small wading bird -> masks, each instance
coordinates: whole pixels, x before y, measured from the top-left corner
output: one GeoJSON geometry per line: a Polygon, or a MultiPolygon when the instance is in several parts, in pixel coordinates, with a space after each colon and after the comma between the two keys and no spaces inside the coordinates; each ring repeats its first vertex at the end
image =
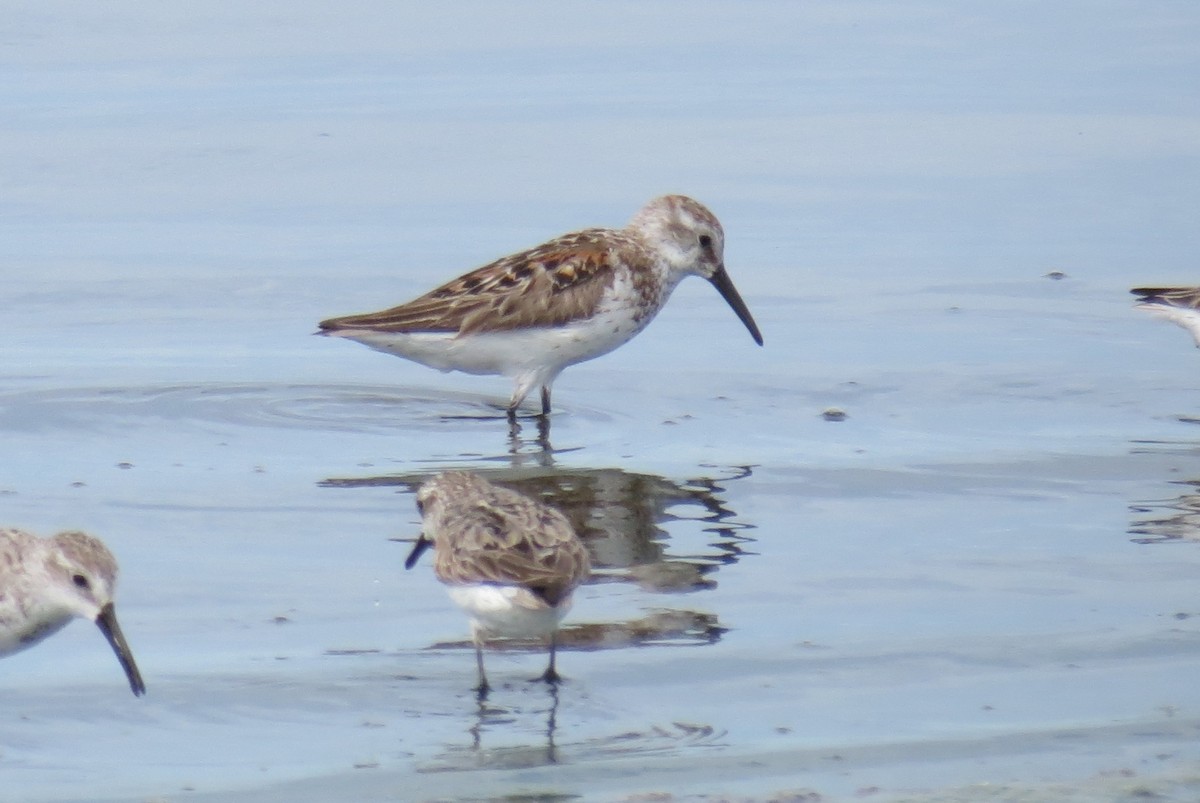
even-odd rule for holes
{"type": "Polygon", "coordinates": [[[530,390],[540,387],[542,416],[550,414],[552,382],[565,367],[609,353],[642,331],[663,307],[678,283],[686,276],[697,275],[712,283],[760,345],[764,342],[754,320],[727,273],[723,262],[724,234],[718,219],[700,203],[686,196],[670,195],[651,200],[623,229],[588,229],[566,234],[534,248],[502,258],[470,272],[410,302],[378,312],[329,319],[319,323],[320,334],[350,339],[440,370],[504,375],[515,381],[508,412],[511,419],[530,390]]]}
{"type": "Polygon", "coordinates": [[[405,569],[411,569],[425,550],[432,546],[435,551],[435,575],[446,587],[451,598],[469,615],[477,660],[479,697],[484,698],[489,688],[481,649],[489,637],[543,637],[549,639],[549,663],[540,680],[556,684],[560,679],[555,666],[556,630],[570,607],[574,590],[588,578],[590,571],[588,552],[565,517],[559,512],[520,493],[494,485],[471,472],[447,472],[430,479],[418,490],[417,505],[423,519],[423,530],[406,561],[405,569]]]}
{"type": "Polygon", "coordinates": [[[1172,288],[1136,288],[1130,291],[1139,297],[1135,308],[1145,310],[1153,315],[1181,326],[1191,334],[1197,346],[1200,347],[1200,287],[1176,287],[1172,288]]]}
{"type": "Polygon", "coordinates": [[[18,529],[0,527],[0,656],[9,655],[32,646],[58,631],[76,617],[94,621],[111,646],[127,677],[132,691],[137,697],[145,693],[144,683],[117,620],[113,599],[118,572],[116,560],[100,540],[81,532],[66,532],[44,539],[18,529]]]}

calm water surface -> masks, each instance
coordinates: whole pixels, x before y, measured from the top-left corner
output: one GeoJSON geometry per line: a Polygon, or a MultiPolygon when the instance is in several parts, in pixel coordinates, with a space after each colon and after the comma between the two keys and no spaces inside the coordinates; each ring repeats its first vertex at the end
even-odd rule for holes
{"type": "Polygon", "coordinates": [[[470,5],[270,3],[193,10],[121,1],[90,10],[59,2],[21,7],[3,21],[0,255],[6,338],[0,366],[0,507],[4,522],[46,533],[78,526],[103,536],[123,563],[120,616],[150,691],[135,701],[103,639],[82,623],[0,666],[0,800],[634,799],[659,792],[682,799],[1053,800],[1194,799],[1200,789],[1200,626],[1200,364],[1185,333],[1129,311],[1131,284],[1200,281],[1197,10],[1185,4],[1063,3],[951,9],[936,3],[470,5]],[[564,373],[549,429],[503,421],[506,379],[444,375],[346,343],[310,337],[318,319],[398,303],[480,263],[578,226],[622,224],[650,196],[685,191],[711,206],[727,227],[727,264],[767,340],[760,350],[710,286],[689,280],[646,333],[614,354],[564,373]],[[566,623],[557,692],[529,682],[545,660],[535,645],[509,644],[488,657],[496,692],[478,704],[467,626],[427,567],[401,568],[418,526],[413,487],[442,468],[473,468],[561,507],[586,537],[598,569],[566,623]]]}

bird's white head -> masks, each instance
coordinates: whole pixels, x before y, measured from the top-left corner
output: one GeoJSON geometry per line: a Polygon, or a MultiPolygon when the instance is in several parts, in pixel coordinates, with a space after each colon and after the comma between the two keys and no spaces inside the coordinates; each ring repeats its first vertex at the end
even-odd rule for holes
{"type": "Polygon", "coordinates": [[[681,195],[667,195],[653,199],[642,208],[631,221],[630,228],[638,231],[647,243],[660,254],[673,272],[698,275],[709,280],[723,267],[724,233],[720,223],[712,212],[695,200],[681,195]]]}
{"type": "Polygon", "coordinates": [[[114,599],[118,570],[115,558],[99,539],[78,531],[68,531],[53,536],[49,541],[44,568],[53,581],[46,591],[47,597],[46,604],[63,612],[93,621],[108,641],[126,674],[132,691],[137,697],[145,694],[145,685],[116,617],[114,599]]]}
{"type": "Polygon", "coordinates": [[[47,551],[45,570],[54,581],[48,593],[52,595],[54,604],[76,616],[94,621],[100,616],[103,609],[112,604],[118,573],[116,560],[100,540],[81,532],[71,531],[57,534],[50,539],[52,548],[47,551]]]}
{"type": "Polygon", "coordinates": [[[629,229],[637,233],[649,247],[658,253],[672,274],[666,284],[669,289],[685,275],[697,275],[709,281],[732,308],[751,334],[757,344],[762,346],[763,340],[755,321],[727,273],[724,264],[724,234],[722,226],[713,213],[694,199],[680,195],[666,195],[650,201],[632,219],[629,229]]]}

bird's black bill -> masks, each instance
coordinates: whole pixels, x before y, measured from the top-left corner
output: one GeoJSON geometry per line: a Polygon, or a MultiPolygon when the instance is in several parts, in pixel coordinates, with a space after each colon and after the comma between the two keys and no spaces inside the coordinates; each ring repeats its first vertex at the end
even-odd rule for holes
{"type": "Polygon", "coordinates": [[[723,265],[717,269],[709,280],[734,311],[749,331],[755,341],[759,346],[763,345],[763,339],[757,326],[751,314],[727,273],[723,265]]]}
{"type": "Polygon", "coordinates": [[[110,603],[102,609],[95,622],[111,646],[127,677],[132,691],[137,697],[145,694],[146,688],[130,649],[124,637],[117,620],[114,605],[110,603]]]}
{"type": "Polygon", "coordinates": [[[413,568],[416,564],[421,556],[433,543],[428,539],[422,533],[415,542],[413,547],[405,562],[405,566],[406,570],[413,568]]]}

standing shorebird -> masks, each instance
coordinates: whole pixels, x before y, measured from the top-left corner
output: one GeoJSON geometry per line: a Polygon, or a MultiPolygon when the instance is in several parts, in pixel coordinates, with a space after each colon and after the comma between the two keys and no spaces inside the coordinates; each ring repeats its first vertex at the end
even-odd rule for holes
{"type": "Polygon", "coordinates": [[[1181,326],[1191,334],[1197,346],[1200,347],[1200,287],[1176,287],[1172,288],[1135,288],[1130,291],[1139,297],[1135,308],[1147,311],[1153,315],[1181,326]]]}
{"type": "Polygon", "coordinates": [[[561,680],[555,669],[555,636],[559,623],[571,606],[573,591],[589,577],[590,561],[585,547],[565,517],[557,511],[515,491],[499,487],[470,472],[448,472],[430,479],[417,492],[417,506],[423,517],[423,529],[404,565],[410,570],[428,546],[435,547],[435,573],[454,601],[469,615],[477,659],[479,696],[484,697],[489,688],[484,666],[482,648],[489,636],[546,637],[549,642],[549,664],[540,679],[553,684],[561,680]]]}
{"type": "Polygon", "coordinates": [[[470,272],[406,304],[376,312],[321,321],[319,334],[347,338],[443,371],[504,375],[513,379],[514,389],[508,409],[510,418],[530,391],[540,386],[543,417],[550,412],[551,385],[563,368],[610,352],[642,331],[663,307],[678,283],[690,274],[710,281],[745,325],[758,345],[764,343],[758,327],[727,273],[723,262],[724,234],[718,219],[700,203],[682,195],[667,195],[648,202],[623,229],[594,228],[566,234],[534,248],[505,257],[470,272]]]}
{"type": "Polygon", "coordinates": [[[132,691],[137,697],[145,693],[144,683],[117,620],[113,600],[118,571],[114,557],[100,540],[81,532],[65,532],[44,539],[18,529],[0,527],[0,657],[32,646],[61,629],[76,616],[94,621],[110,644],[128,679],[132,691]]]}

